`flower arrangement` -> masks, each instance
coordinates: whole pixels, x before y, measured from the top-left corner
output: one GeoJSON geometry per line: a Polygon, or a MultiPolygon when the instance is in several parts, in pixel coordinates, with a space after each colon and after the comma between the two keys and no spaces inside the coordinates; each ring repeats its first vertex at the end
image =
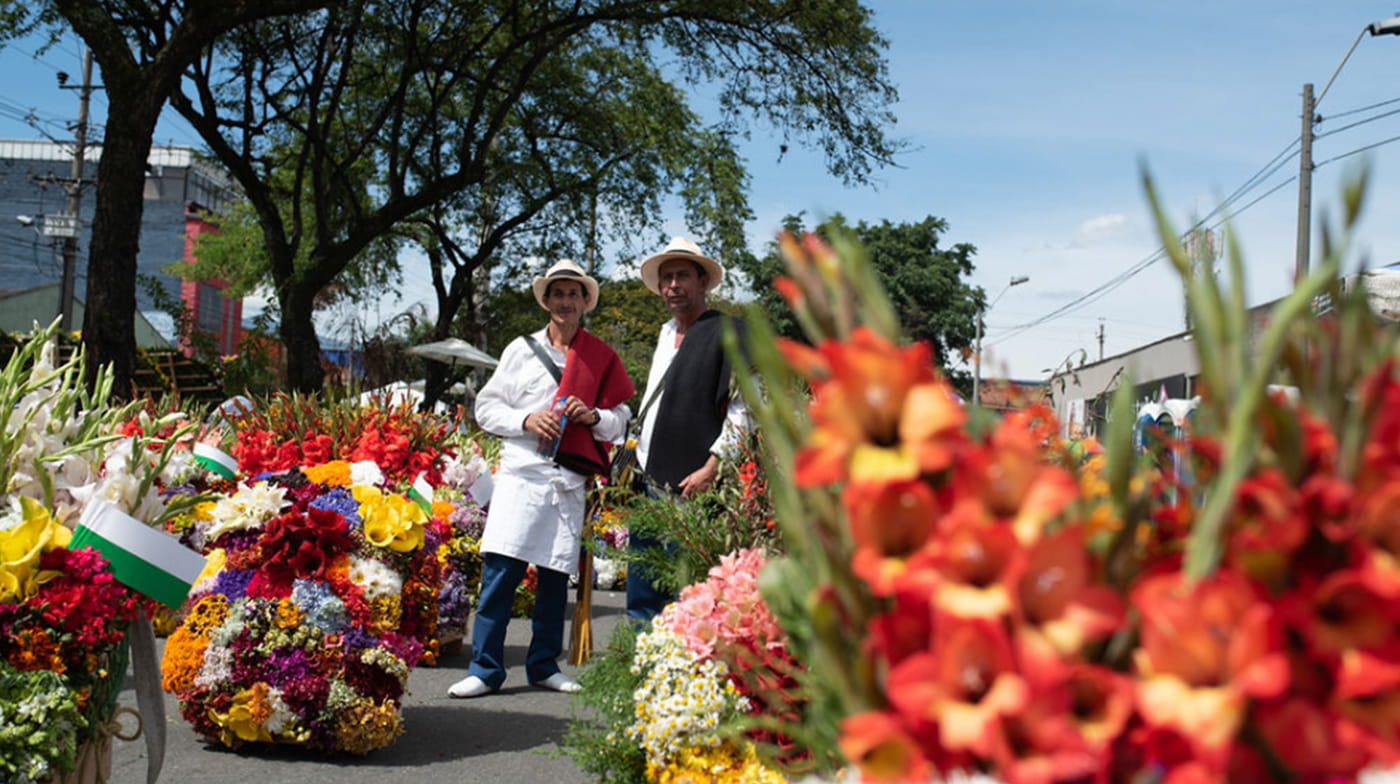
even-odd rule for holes
{"type": "Polygon", "coordinates": [[[439,596],[439,552],[445,527],[435,525],[423,508],[403,494],[385,489],[392,485],[373,463],[330,462],[237,485],[231,494],[198,510],[183,536],[209,554],[209,567],[191,592],[185,619],[166,642],[162,686],[179,698],[181,712],[199,734],[233,748],[248,743],[278,743],[363,754],[391,743],[403,732],[400,705],[409,670],[434,650],[439,596]]]}
{"type": "Polygon", "coordinates": [[[767,560],[759,550],[747,549],[724,556],[705,581],[689,586],[633,641],[631,628],[622,630],[603,654],[584,671],[585,697],[605,717],[601,725],[583,719],[573,725],[564,746],[587,767],[615,781],[679,781],[782,782],[785,778],[758,756],[755,741],[772,745],[779,739],[759,724],[776,710],[794,707],[784,701],[782,688],[791,686],[785,634],[764,603],[758,589],[758,576],[767,560]],[[602,754],[588,747],[601,731],[610,745],[630,745],[636,753],[602,754]],[[616,677],[621,666],[630,678],[616,677]]]}
{"type": "Polygon", "coordinates": [[[442,469],[442,485],[435,490],[434,517],[444,522],[445,534],[439,547],[442,581],[439,597],[439,625],[443,638],[462,639],[465,635],[469,616],[479,594],[482,565],[479,543],[485,524],[485,508],[473,494],[473,487],[480,496],[485,492],[478,483],[484,475],[488,478],[491,470],[473,443],[457,450],[457,454],[470,453],[470,458],[464,461],[457,457],[449,458],[442,469]]]}
{"type": "Polygon", "coordinates": [[[423,473],[434,486],[440,484],[440,459],[450,454],[444,449],[451,427],[449,421],[439,416],[417,412],[407,405],[395,405],[385,400],[375,400],[371,406],[348,400],[328,404],[298,395],[277,394],[261,402],[236,420],[236,442],[232,452],[242,473],[249,476],[282,472],[300,467],[319,465],[335,460],[374,465],[393,483],[406,486],[423,473]]]}
{"type": "MultiPolygon", "coordinates": [[[[89,507],[106,505],[153,527],[188,506],[185,501],[164,499],[159,491],[189,469],[188,452],[177,448],[183,415],[153,417],[134,404],[109,407],[110,373],[99,372],[94,388],[84,387],[85,361],[80,352],[62,364],[56,363],[53,326],[31,335],[0,372],[0,586],[0,780],[12,782],[50,781],[109,749],[108,726],[127,665],[126,640],[129,628],[154,604],[114,578],[112,563],[93,547],[78,544],[73,532],[89,507]],[[171,438],[151,438],[155,431],[167,432],[171,438]]],[[[145,671],[138,660],[138,678],[145,671]]]]}
{"type": "Polygon", "coordinates": [[[622,522],[623,514],[614,506],[604,506],[596,511],[592,527],[593,538],[590,546],[593,557],[594,587],[603,590],[623,590],[626,584],[626,551],[628,539],[628,530],[622,522]]]}
{"type": "MultiPolygon", "coordinates": [[[[791,717],[790,732],[810,744],[814,762],[832,773],[853,765],[864,781],[920,782],[981,772],[1005,782],[1144,781],[1187,782],[1352,780],[1369,768],[1400,765],[1396,542],[1392,500],[1400,473],[1400,342],[1337,277],[1346,244],[1327,243],[1326,260],[1279,305],[1263,335],[1251,341],[1240,301],[1209,274],[1192,278],[1189,262],[1158,208],[1161,235],[1187,286],[1201,359],[1202,402],[1186,453],[1188,473],[1140,473],[1132,444],[1131,382],[1120,385],[1101,462],[1070,450],[1047,409],[1031,409],[998,421],[962,406],[932,367],[927,345],[901,345],[890,312],[856,246],[813,236],[780,240],[790,276],[776,282],[807,331],[811,345],[778,341],[755,313],[752,345],[771,400],[747,392],[770,447],[774,503],[789,552],[762,574],[765,597],[787,631],[809,705],[791,717]],[[1321,294],[1334,305],[1330,316],[1315,319],[1310,307],[1321,294]],[[810,385],[810,404],[791,393],[795,376],[810,385]],[[1271,392],[1270,384],[1288,384],[1297,395],[1271,392]]],[[[1345,220],[1354,221],[1359,201],[1349,193],[1345,220]]],[[[1237,289],[1243,264],[1231,247],[1237,289]]]]}

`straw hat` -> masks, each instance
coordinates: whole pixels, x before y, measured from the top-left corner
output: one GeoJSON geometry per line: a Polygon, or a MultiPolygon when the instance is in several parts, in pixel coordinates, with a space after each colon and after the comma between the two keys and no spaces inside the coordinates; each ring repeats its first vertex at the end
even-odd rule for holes
{"type": "Polygon", "coordinates": [[[675,259],[684,259],[697,263],[708,272],[706,291],[712,290],[720,284],[724,275],[724,270],[720,263],[704,255],[698,245],[685,237],[674,237],[663,251],[645,260],[640,267],[640,275],[647,288],[655,293],[660,294],[658,281],[660,268],[663,263],[675,259]]]}
{"type": "Polygon", "coordinates": [[[588,300],[583,312],[588,313],[596,307],[599,293],[599,283],[590,276],[574,261],[567,259],[557,261],[543,276],[535,276],[532,284],[534,296],[542,308],[548,309],[545,299],[545,294],[549,283],[556,280],[572,280],[580,283],[587,294],[588,300]]]}

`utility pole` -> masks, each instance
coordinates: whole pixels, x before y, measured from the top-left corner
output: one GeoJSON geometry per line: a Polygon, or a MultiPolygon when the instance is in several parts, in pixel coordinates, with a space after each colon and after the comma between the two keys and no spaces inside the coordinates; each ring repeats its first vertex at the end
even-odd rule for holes
{"type": "Polygon", "coordinates": [[[1310,259],[1310,218],[1311,184],[1313,165],[1312,155],[1315,106],[1312,83],[1304,83],[1303,88],[1302,121],[1301,126],[1299,185],[1297,220],[1297,234],[1295,256],[1295,281],[1300,281],[1308,274],[1310,259]]]}
{"type": "MultiPolygon", "coordinates": [[[[70,179],[66,186],[68,195],[66,211],[72,230],[64,239],[62,276],[59,303],[60,329],[66,333],[73,330],[72,304],[74,297],[77,248],[81,224],[79,213],[82,195],[90,97],[93,87],[91,82],[92,68],[92,51],[84,46],[82,66],[82,80],[79,86],[79,113],[74,129],[75,147],[70,179]]],[[[67,87],[62,76],[59,87],[67,87]]]]}
{"type": "Polygon", "coordinates": [[[1101,317],[1097,336],[1098,346],[1098,358],[1100,362],[1104,359],[1104,352],[1105,330],[1103,319],[1101,317]]]}

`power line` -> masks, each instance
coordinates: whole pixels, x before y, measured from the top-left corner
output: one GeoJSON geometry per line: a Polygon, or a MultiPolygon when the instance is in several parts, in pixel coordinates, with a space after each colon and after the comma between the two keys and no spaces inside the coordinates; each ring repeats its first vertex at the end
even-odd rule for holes
{"type": "Polygon", "coordinates": [[[1325,119],[1333,119],[1359,113],[1395,103],[1400,102],[1400,97],[1391,99],[1366,106],[1327,115],[1325,119]]]}
{"type": "MultiPolygon", "coordinates": [[[[988,341],[989,345],[996,345],[1070,312],[1094,303],[1166,257],[1166,247],[1160,247],[1124,272],[1066,304],[1037,319],[1011,327],[1011,332],[988,341]]],[[[1283,187],[1296,180],[1296,175],[1282,181],[1243,206],[1226,214],[1209,228],[1213,230],[1246,211],[1283,187]]],[[[1242,196],[1249,190],[1242,186],[1234,194],[1179,236],[1183,238],[1205,226],[1207,221],[1219,214],[1231,201],[1242,196]]],[[[1273,166],[1275,170],[1287,159],[1273,166]]]]}

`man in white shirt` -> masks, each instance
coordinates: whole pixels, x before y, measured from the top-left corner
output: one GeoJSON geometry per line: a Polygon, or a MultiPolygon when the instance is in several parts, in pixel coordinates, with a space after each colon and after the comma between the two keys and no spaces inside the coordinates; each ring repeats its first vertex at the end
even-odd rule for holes
{"type": "Polygon", "coordinates": [[[557,660],[564,648],[564,618],[569,577],[577,574],[587,475],[560,466],[552,449],[542,454],[539,447],[568,439],[564,428],[587,427],[594,440],[611,441],[622,437],[631,414],[624,402],[632,396],[633,387],[612,350],[579,326],[582,316],[596,306],[599,284],[572,261],[563,260],[533,282],[536,299],[551,315],[547,327],[529,336],[516,338],[507,346],[495,371],[476,398],[475,416],[482,429],[502,437],[500,462],[481,544],[483,571],[472,641],[473,656],[467,677],[449,687],[450,697],[475,698],[498,690],[505,680],[504,643],[513,598],[529,564],[536,565],[538,581],[526,667],[527,680],[538,687],[567,692],[578,691],[579,685],[559,670],[557,660]],[[554,371],[570,377],[569,362],[586,361],[588,355],[601,358],[623,375],[611,385],[595,383],[586,391],[564,397],[554,371]],[[552,369],[529,343],[531,338],[552,364],[552,369]]]}
{"type": "MultiPolygon", "coordinates": [[[[711,488],[717,476],[720,458],[735,446],[748,426],[748,413],[742,398],[731,389],[732,369],[721,345],[725,320],[742,332],[744,322],[709,308],[705,296],[723,280],[723,266],[705,255],[693,241],[676,236],[662,252],[642,262],[641,277],[647,287],[662,298],[672,318],[662,326],[654,352],[644,399],[649,402],[638,443],[637,457],[652,485],[687,498],[711,488]]],[[[675,597],[655,587],[643,568],[631,568],[628,573],[627,616],[647,622],[675,597]]],[[[629,545],[640,548],[657,546],[657,541],[634,536],[629,545]]]]}

